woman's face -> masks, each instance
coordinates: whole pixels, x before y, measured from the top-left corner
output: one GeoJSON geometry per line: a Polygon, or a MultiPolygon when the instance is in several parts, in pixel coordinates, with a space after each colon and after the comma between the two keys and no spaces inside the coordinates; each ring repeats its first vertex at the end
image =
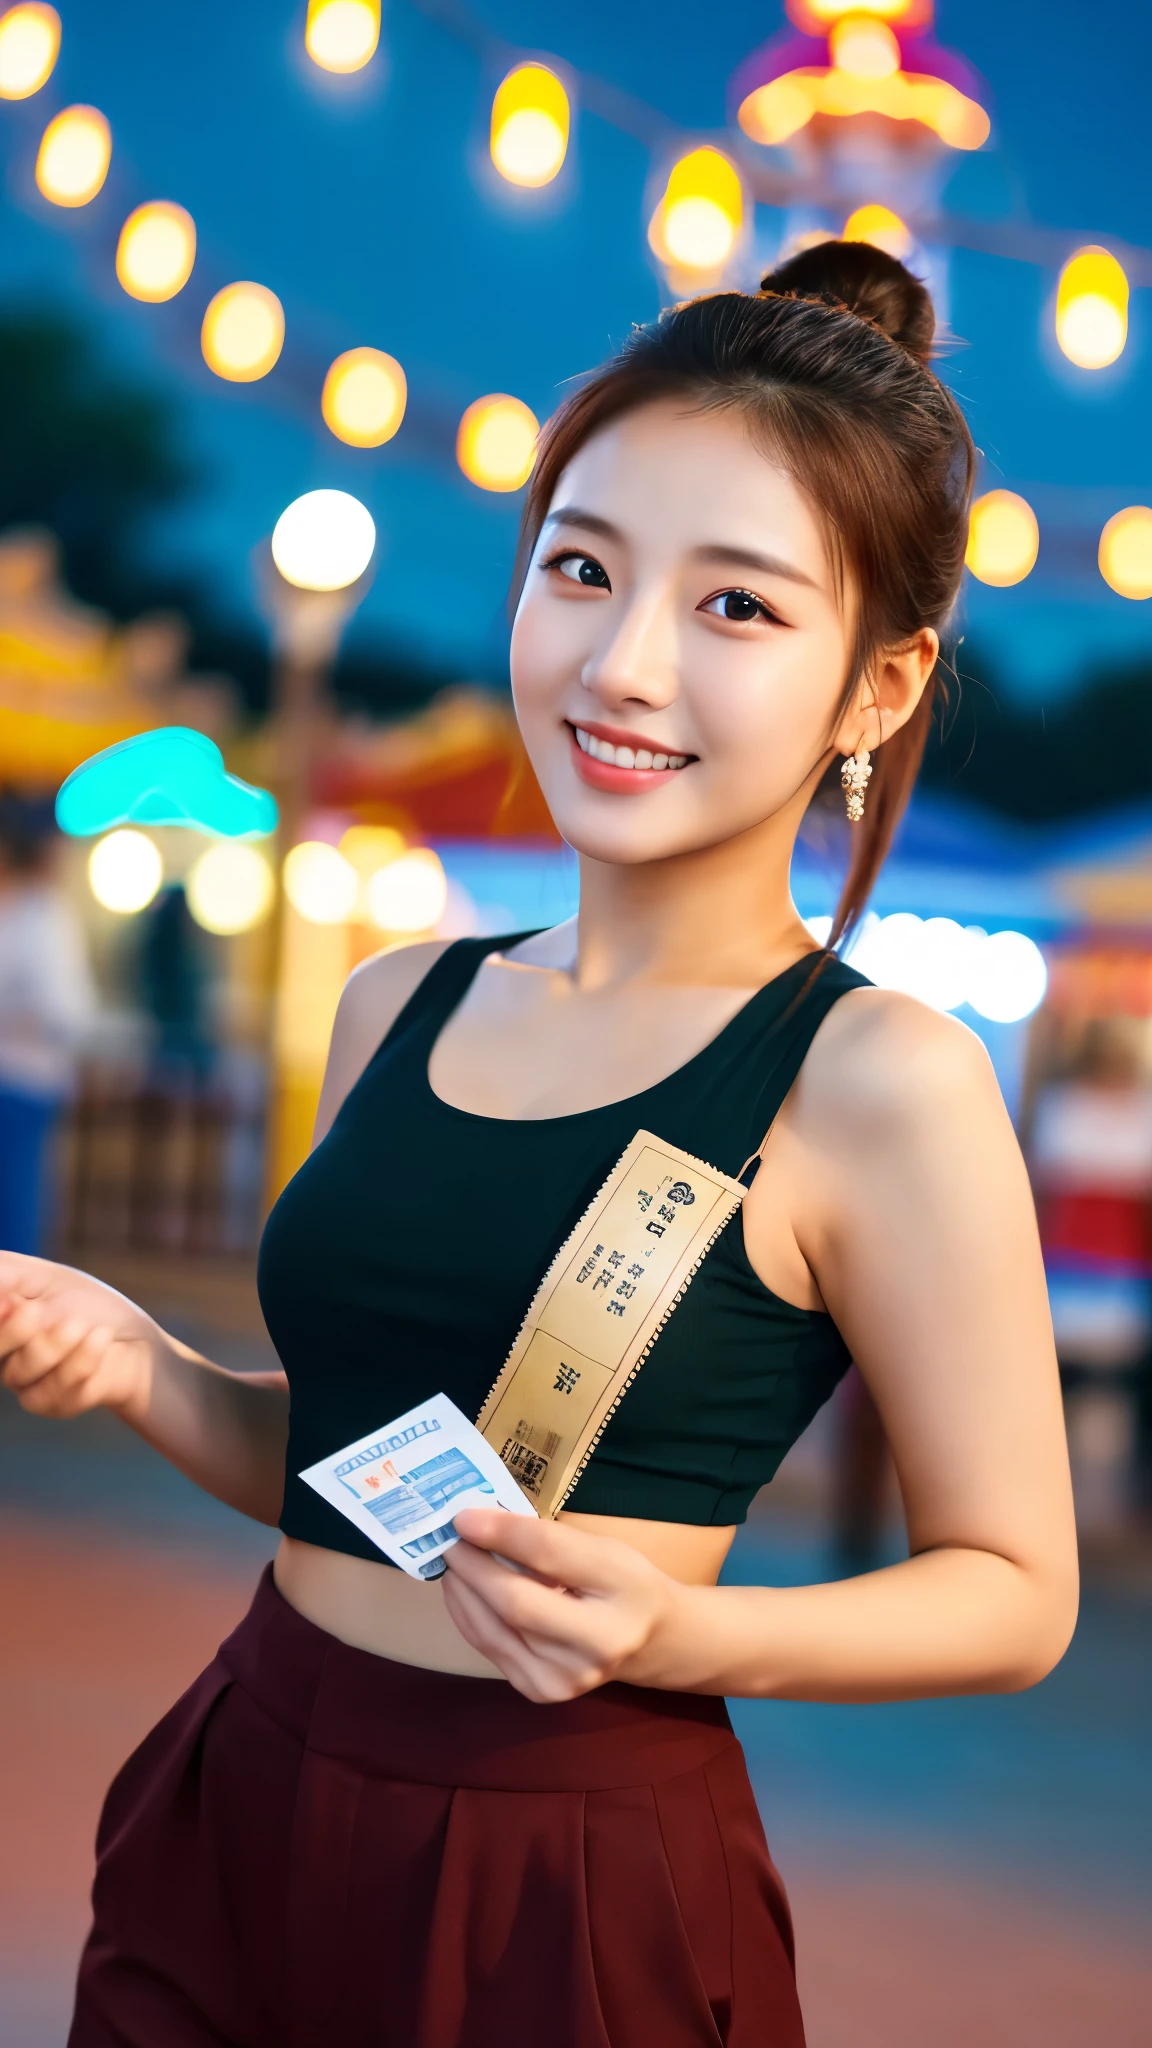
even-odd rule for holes
{"type": "Polygon", "coordinates": [[[607,863],[640,863],[712,846],[759,824],[813,788],[833,744],[848,666],[854,613],[851,589],[840,600],[815,515],[792,479],[754,446],[739,412],[692,413],[662,402],[627,415],[586,442],[562,477],[527,573],[513,631],[511,657],[513,693],[528,752],[558,829],[575,849],[607,863]]]}

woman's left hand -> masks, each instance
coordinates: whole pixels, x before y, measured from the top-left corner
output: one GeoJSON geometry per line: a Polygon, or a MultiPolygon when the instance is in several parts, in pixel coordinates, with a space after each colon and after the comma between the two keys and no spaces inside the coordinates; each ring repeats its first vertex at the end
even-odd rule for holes
{"type": "Polygon", "coordinates": [[[462,1540],[446,1554],[448,1570],[441,1582],[448,1611],[465,1640],[498,1667],[506,1679],[529,1699],[543,1704],[572,1699],[616,1678],[640,1684],[662,1683],[662,1659],[687,1589],[622,1541],[496,1510],[467,1509],[455,1519],[462,1540]],[[520,1568],[513,1571],[499,1561],[502,1556],[520,1568]]]}

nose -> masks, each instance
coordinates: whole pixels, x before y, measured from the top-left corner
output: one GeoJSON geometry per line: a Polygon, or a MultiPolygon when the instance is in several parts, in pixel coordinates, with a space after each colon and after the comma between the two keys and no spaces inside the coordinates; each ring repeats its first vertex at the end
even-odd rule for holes
{"type": "Polygon", "coordinates": [[[620,708],[629,703],[655,709],[667,706],[677,699],[679,683],[677,631],[671,593],[659,588],[635,589],[622,610],[606,606],[605,635],[586,660],[581,673],[582,684],[608,708],[620,708]]]}

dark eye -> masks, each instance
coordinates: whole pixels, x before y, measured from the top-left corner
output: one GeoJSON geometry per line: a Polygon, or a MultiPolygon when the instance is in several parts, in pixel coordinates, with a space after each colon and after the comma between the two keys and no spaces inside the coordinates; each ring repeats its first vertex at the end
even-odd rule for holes
{"type": "Polygon", "coordinates": [[[610,579],[600,563],[590,556],[574,552],[553,557],[542,566],[549,569],[556,568],[568,580],[590,587],[611,589],[610,579]]]}
{"type": "Polygon", "coordinates": [[[709,599],[699,608],[714,615],[736,622],[746,623],[771,616],[764,602],[748,591],[740,590],[727,590],[709,599]]]}

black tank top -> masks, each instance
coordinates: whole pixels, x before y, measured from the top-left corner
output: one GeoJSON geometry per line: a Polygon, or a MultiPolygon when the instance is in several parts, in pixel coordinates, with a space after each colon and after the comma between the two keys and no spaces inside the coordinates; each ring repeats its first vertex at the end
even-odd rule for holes
{"type": "MultiPolygon", "coordinates": [[[[297,1476],[301,1470],[440,1391],[475,1419],[504,1361],[540,1278],[637,1128],[649,1130],[733,1176],[762,1142],[829,1007],[865,979],[834,957],[807,956],[756,993],[706,1047],[665,1080],[625,1100],[566,1116],[510,1121],[465,1112],[437,1098],[427,1077],[431,1048],[487,955],[518,943],[513,937],[458,941],[441,955],[401,1012],[322,1141],[279,1197],[264,1231],[257,1280],[266,1322],[290,1382],[291,1417],[281,1529],[293,1538],[385,1563],[380,1552],[297,1476]]],[[[702,1525],[736,1523],[846,1371],[849,1354],[829,1315],[789,1305],[764,1286],[748,1262],[739,1212],[715,1243],[615,1415],[567,1505],[582,1512],[702,1525]]]]}

